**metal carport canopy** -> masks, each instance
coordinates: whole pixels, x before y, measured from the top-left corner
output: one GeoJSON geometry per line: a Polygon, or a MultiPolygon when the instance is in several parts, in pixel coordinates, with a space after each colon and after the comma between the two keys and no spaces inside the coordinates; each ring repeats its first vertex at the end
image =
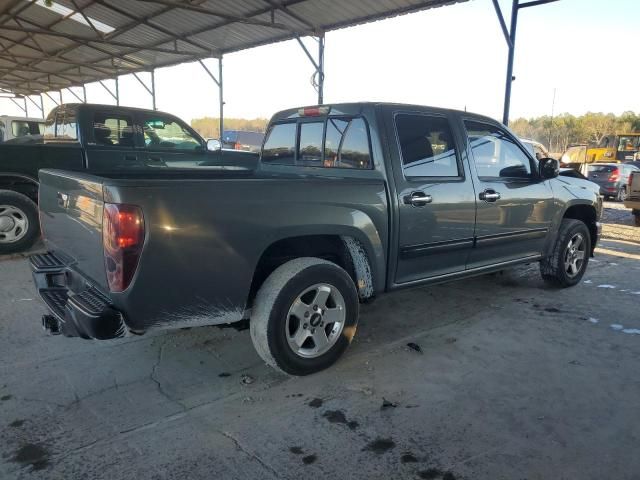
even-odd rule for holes
{"type": "MultiPolygon", "coordinates": [[[[122,75],[213,57],[220,58],[225,54],[280,41],[308,36],[323,39],[324,32],[406,13],[462,2],[466,0],[198,0],[55,0],[3,0],[0,7],[0,91],[21,96],[33,95],[112,78],[122,75]]],[[[318,71],[319,66],[305,50],[318,71]]]]}

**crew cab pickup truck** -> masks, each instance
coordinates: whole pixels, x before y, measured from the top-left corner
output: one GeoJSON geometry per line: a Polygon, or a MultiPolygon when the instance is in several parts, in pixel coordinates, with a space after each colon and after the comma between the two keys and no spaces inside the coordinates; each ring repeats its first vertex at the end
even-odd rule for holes
{"type": "Polygon", "coordinates": [[[82,104],[65,104],[52,110],[45,123],[42,135],[22,137],[31,141],[0,143],[0,254],[22,251],[30,247],[39,235],[37,208],[38,172],[41,168],[53,168],[94,173],[98,175],[125,172],[136,175],[149,170],[161,170],[170,166],[174,175],[176,169],[223,164],[253,167],[259,155],[246,152],[222,151],[207,151],[205,141],[191,128],[178,118],[162,112],[106,105],[82,104]]]}
{"type": "Polygon", "coordinates": [[[628,187],[627,185],[628,194],[624,201],[625,207],[630,208],[634,217],[636,226],[640,227],[640,172],[637,171],[630,174],[628,181],[628,187]]]}
{"type": "Polygon", "coordinates": [[[270,365],[292,375],[308,374],[328,367],[345,351],[356,331],[359,303],[385,292],[492,272],[522,263],[539,262],[544,281],[565,288],[580,282],[598,240],[601,199],[588,181],[559,176],[556,159],[535,159],[510,131],[492,119],[469,113],[410,105],[357,103],[316,106],[282,111],[272,118],[255,171],[190,171],[175,178],[147,170],[136,176],[123,174],[93,175],[56,170],[40,171],[40,207],[48,253],[31,257],[35,285],[51,312],[43,318],[43,326],[52,333],[88,338],[107,339],[156,329],[226,324],[248,319],[252,340],[260,356],[270,365]]]}

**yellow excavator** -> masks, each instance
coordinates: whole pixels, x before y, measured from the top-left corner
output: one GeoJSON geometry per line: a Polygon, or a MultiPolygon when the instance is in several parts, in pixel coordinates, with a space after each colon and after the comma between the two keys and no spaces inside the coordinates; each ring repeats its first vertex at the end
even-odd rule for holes
{"type": "Polygon", "coordinates": [[[640,160],[640,133],[624,133],[604,136],[597,146],[590,146],[585,144],[573,145],[568,148],[562,156],[561,163],[570,164],[585,164],[601,162],[614,163],[628,162],[636,160],[640,160]]]}

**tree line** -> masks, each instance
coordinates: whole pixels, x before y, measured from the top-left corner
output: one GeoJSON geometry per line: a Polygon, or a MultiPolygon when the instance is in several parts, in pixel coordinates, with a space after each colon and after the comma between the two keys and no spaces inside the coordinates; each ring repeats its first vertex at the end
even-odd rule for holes
{"type": "MultiPolygon", "coordinates": [[[[232,130],[255,131],[264,132],[268,123],[268,119],[264,118],[249,119],[233,118],[224,118],[224,130],[232,130]]],[[[213,117],[205,117],[191,120],[191,125],[203,138],[219,138],[219,118],[213,117]]]]}
{"type": "Polygon", "coordinates": [[[546,116],[528,119],[520,118],[511,121],[509,126],[519,137],[533,139],[547,146],[550,152],[561,153],[565,151],[569,145],[582,144],[595,145],[599,144],[603,137],[610,134],[640,132],[640,114],[628,111],[618,116],[611,113],[606,114],[589,112],[581,116],[576,116],[566,113],[554,117],[546,116]]]}

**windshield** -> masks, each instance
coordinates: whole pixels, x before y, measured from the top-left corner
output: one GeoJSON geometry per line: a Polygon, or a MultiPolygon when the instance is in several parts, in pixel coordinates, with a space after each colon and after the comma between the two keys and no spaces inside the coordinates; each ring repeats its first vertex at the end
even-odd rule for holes
{"type": "Polygon", "coordinates": [[[637,151],[639,148],[640,136],[620,136],[618,144],[618,151],[620,152],[637,151]]]}
{"type": "Polygon", "coordinates": [[[616,168],[618,167],[611,165],[590,165],[588,169],[589,173],[610,173],[618,169],[616,168]]]}

